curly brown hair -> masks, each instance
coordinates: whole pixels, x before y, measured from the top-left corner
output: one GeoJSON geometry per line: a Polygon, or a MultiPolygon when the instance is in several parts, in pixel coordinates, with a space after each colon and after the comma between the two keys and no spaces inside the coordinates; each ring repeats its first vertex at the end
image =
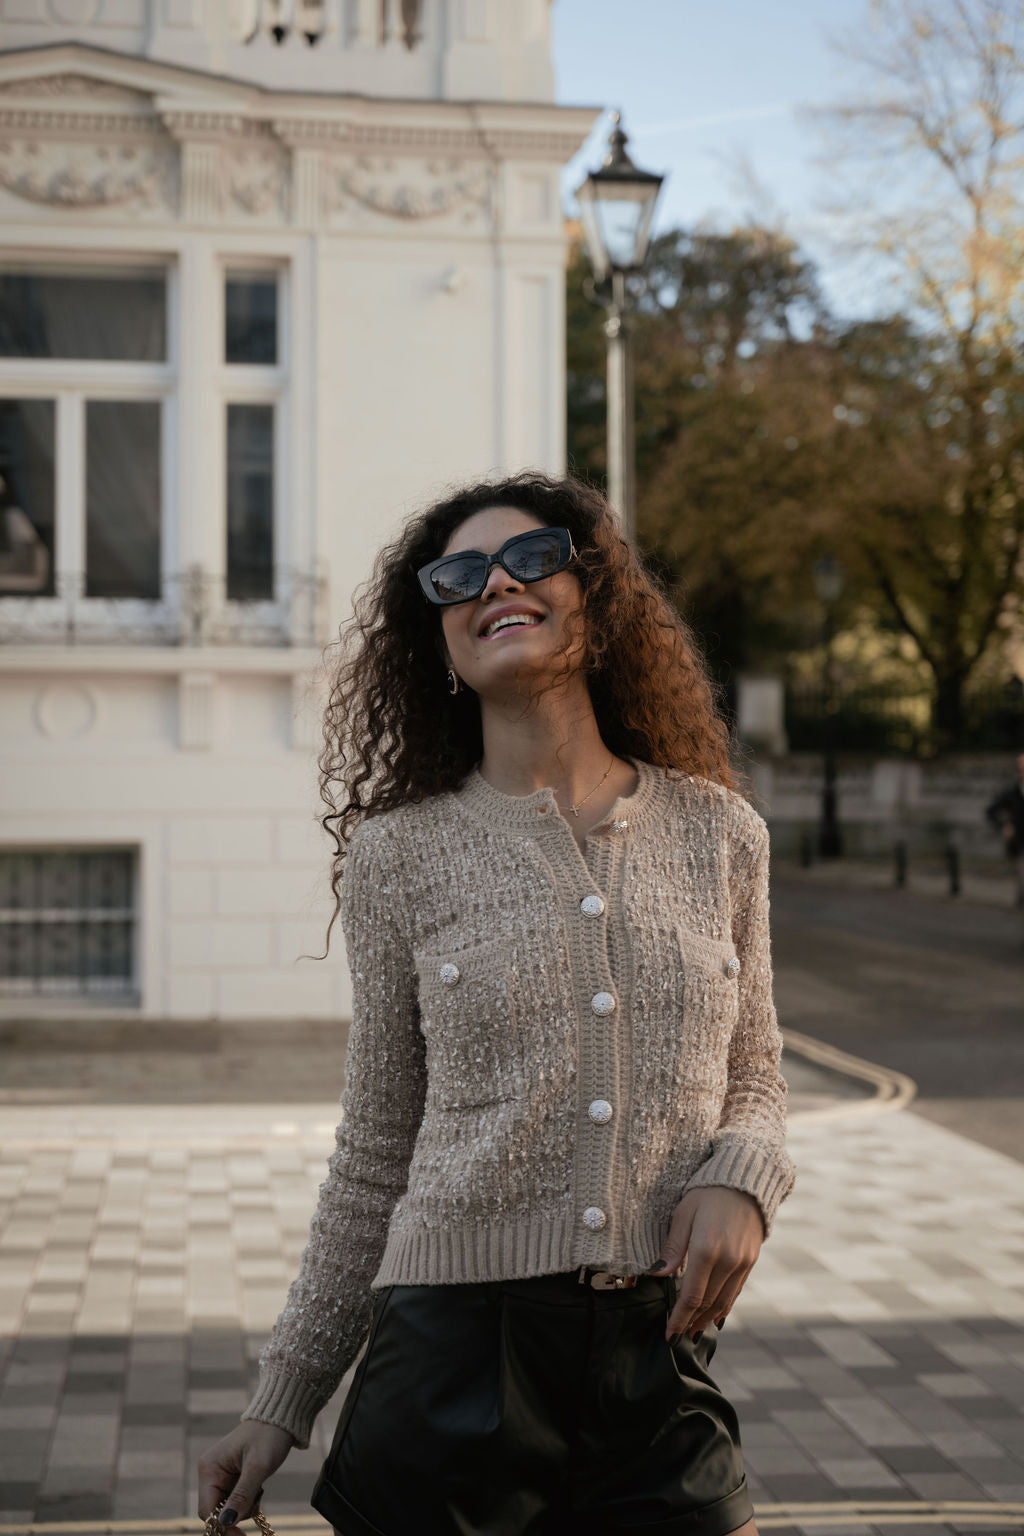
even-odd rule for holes
{"type": "Polygon", "coordinates": [[[358,821],[458,786],[483,753],[480,703],[472,689],[450,694],[441,652],[441,609],[426,602],[416,576],[419,568],[442,553],[452,532],[474,513],[494,507],[512,507],[537,517],[543,526],[567,526],[579,555],[570,567],[583,588],[583,654],[570,657],[571,638],[555,658],[563,663],[526,701],[527,706],[561,682],[577,665],[583,668],[601,738],[610,750],[734,787],[729,735],[703,660],[690,631],[670,601],[663,586],[621,534],[620,525],[602,493],[578,479],[524,471],[509,477],[464,486],[407,521],[398,537],[378,552],[372,575],[357,595],[352,619],[339,638],[340,653],[324,718],[324,746],[319,758],[321,796],[328,809],[320,820],[335,842],[331,884],[336,898],[327,941],[340,908],[340,885],[346,845],[358,821]]]}

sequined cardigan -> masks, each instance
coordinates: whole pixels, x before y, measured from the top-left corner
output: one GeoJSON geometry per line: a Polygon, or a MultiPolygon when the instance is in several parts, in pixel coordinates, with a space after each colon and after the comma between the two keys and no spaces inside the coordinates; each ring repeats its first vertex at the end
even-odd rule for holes
{"type": "Polygon", "coordinates": [[[499,1280],[591,1266],[638,1274],[656,1259],[680,1197],[696,1186],[727,1185],[755,1197],[767,1233],[796,1176],[785,1148],[785,1083],[780,1071],[781,1040],[772,999],[768,917],[768,839],[766,825],[743,798],[714,784],[632,758],[639,782],[588,835],[583,854],[549,787],[524,796],[505,795],[473,769],[457,788],[362,821],[349,843],[341,887],[341,914],[353,984],[353,1010],[340,1124],[299,1271],[260,1359],[260,1386],[242,1416],[280,1425],[305,1447],[315,1418],[359,1352],[370,1320],[374,1291],[391,1285],[499,1280]]]}

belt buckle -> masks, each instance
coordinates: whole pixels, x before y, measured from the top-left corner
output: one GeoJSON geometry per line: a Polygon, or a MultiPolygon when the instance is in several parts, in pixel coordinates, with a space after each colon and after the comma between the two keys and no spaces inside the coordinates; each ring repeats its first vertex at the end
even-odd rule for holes
{"type": "MultiPolygon", "coordinates": [[[[590,1284],[592,1288],[602,1290],[615,1290],[634,1287],[637,1282],[637,1276],[624,1276],[607,1271],[595,1270],[590,1273],[590,1284]]],[[[580,1269],[579,1283],[584,1284],[588,1266],[584,1265],[580,1269]]]]}

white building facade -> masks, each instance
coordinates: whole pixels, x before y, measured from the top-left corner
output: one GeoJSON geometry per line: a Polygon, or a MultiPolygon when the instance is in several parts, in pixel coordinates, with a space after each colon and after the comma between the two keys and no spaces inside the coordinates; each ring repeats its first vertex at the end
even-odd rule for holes
{"type": "Polygon", "coordinates": [[[288,5],[192,0],[0,0],[0,1009],[9,1013],[112,1009],[154,1017],[321,1017],[347,1013],[350,989],[338,932],[328,961],[316,961],[333,904],[327,884],[331,844],[319,826],[316,764],[326,645],[350,613],[353,592],[402,518],[451,483],[519,467],[564,468],[564,259],[559,175],[597,114],[553,105],[548,0],[346,0],[288,5]]]}

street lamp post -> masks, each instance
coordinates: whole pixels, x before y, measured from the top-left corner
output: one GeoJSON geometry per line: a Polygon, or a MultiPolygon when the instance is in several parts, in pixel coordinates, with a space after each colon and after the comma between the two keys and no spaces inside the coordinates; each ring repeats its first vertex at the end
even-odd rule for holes
{"type": "Polygon", "coordinates": [[[634,419],[628,276],[641,273],[647,254],[655,205],[664,177],[637,168],[626,151],[627,137],[621,126],[620,114],[616,111],[607,154],[601,167],[588,175],[576,191],[587,252],[593,271],[592,296],[609,310],[604,328],[607,341],[607,451],[609,500],[620,517],[626,537],[633,542],[636,534],[634,419]]]}
{"type": "Polygon", "coordinates": [[[836,623],[836,607],[844,587],[845,573],[840,563],[830,553],[816,562],[813,573],[816,591],[824,609],[824,704],[823,779],[821,817],[819,832],[819,855],[823,858],[836,858],[842,855],[842,836],[838,813],[837,769],[834,715],[837,701],[836,696],[834,658],[834,642],[836,623]]]}

